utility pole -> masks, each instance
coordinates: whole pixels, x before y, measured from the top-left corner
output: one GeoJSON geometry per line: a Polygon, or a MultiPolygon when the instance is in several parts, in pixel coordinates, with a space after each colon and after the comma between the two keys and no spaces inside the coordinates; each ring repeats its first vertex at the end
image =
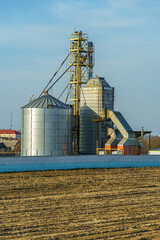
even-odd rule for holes
{"type": "Polygon", "coordinates": [[[11,113],[11,131],[12,129],[12,111],[11,113]]]}
{"type": "Polygon", "coordinates": [[[141,153],[144,154],[143,149],[143,140],[144,132],[144,128],[142,126],[141,133],[141,153]]]}

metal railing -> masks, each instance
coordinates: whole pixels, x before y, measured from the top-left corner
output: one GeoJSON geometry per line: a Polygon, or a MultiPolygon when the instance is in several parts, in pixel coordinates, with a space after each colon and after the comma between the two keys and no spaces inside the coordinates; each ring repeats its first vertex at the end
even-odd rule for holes
{"type": "Polygon", "coordinates": [[[114,151],[116,153],[114,154],[120,155],[124,155],[124,150],[118,150],[117,148],[113,148],[108,150],[104,148],[98,148],[97,146],[96,151],[96,155],[109,155],[113,154],[114,151]]]}
{"type": "Polygon", "coordinates": [[[92,121],[98,121],[98,122],[102,121],[102,118],[97,114],[92,114],[91,117],[92,121]]]}
{"type": "Polygon", "coordinates": [[[20,156],[21,154],[21,152],[0,152],[0,157],[9,156],[20,156]]]}

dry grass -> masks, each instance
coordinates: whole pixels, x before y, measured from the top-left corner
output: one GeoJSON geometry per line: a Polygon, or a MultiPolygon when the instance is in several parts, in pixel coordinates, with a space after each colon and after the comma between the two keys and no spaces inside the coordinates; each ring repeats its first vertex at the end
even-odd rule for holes
{"type": "Polygon", "coordinates": [[[32,239],[92,239],[132,239],[141,240],[160,239],[160,168],[138,168],[104,169],[85,169],[81,170],[49,171],[12,173],[0,173],[0,179],[1,183],[0,190],[0,239],[10,240],[23,239],[27,240],[32,239]]]}

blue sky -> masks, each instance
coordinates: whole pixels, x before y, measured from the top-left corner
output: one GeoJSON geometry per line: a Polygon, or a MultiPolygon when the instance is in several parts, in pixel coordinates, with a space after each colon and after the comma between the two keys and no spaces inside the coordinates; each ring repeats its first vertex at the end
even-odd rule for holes
{"type": "MultiPolygon", "coordinates": [[[[154,0],[80,0],[78,1],[72,0],[0,0],[0,84],[1,88],[0,99],[0,109],[1,113],[0,120],[0,128],[10,128],[10,119],[11,111],[13,114],[13,129],[21,129],[21,106],[27,104],[32,93],[37,97],[59,66],[69,51],[69,34],[77,30],[81,30],[89,35],[89,40],[94,42],[95,46],[95,72],[100,76],[105,77],[111,86],[115,87],[115,109],[121,112],[134,130],[140,130],[142,126],[144,129],[153,131],[153,134],[160,135],[160,110],[159,106],[160,100],[160,0],[154,0]]],[[[51,92],[57,98],[68,81],[67,74],[51,92]]]]}

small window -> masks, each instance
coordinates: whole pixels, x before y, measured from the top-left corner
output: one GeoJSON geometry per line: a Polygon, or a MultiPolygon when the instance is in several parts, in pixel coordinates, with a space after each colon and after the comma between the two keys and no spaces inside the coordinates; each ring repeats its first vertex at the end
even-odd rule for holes
{"type": "Polygon", "coordinates": [[[49,104],[48,106],[47,104],[47,108],[52,108],[53,109],[54,108],[53,105],[49,104]]]}

